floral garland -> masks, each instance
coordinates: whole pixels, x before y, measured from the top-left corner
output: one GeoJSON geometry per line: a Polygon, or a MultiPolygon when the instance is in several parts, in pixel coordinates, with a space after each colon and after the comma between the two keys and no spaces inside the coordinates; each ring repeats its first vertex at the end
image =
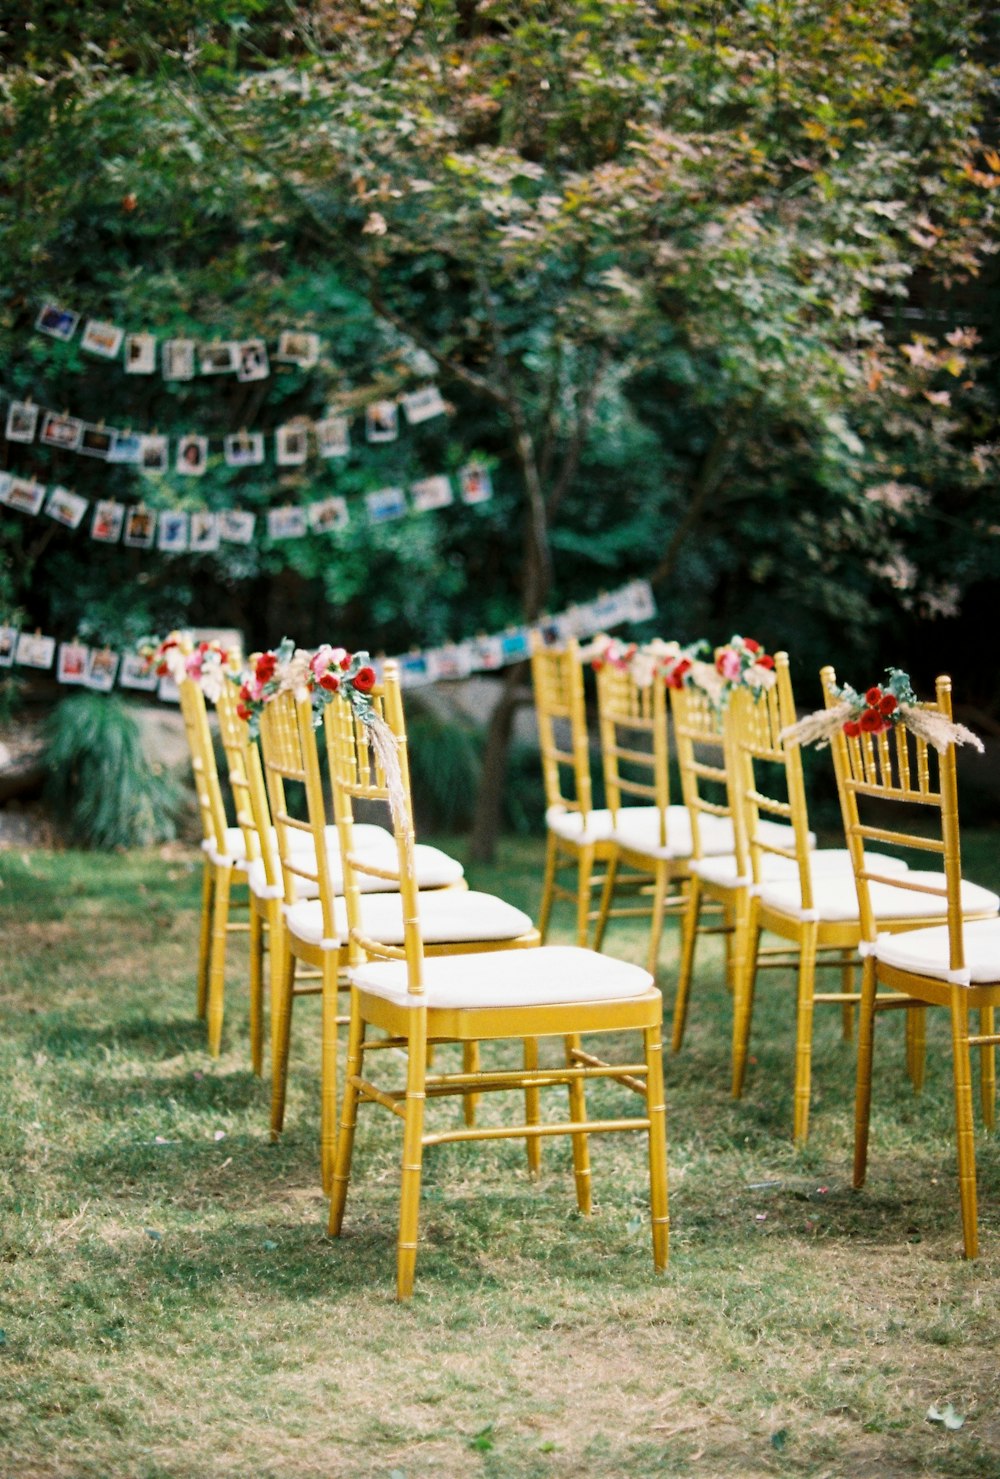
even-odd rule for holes
{"type": "Polygon", "coordinates": [[[726,684],[726,695],[734,689],[743,686],[758,694],[775,683],[774,660],[755,639],[734,634],[727,644],[716,649],[714,655],[714,667],[726,684]]]}
{"type": "Polygon", "coordinates": [[[629,672],[639,687],[647,688],[658,678],[671,688],[693,687],[704,693],[716,709],[723,708],[736,687],[746,687],[757,697],[775,682],[774,660],[755,639],[734,635],[727,644],[715,649],[712,663],[703,659],[709,648],[707,641],[700,640],[683,647],[676,641],[667,642],[655,639],[645,645],[627,644],[601,633],[582,654],[595,670],[610,665],[629,672]]]}
{"type": "Polygon", "coordinates": [[[222,691],[225,679],[239,674],[241,665],[240,654],[234,649],[228,649],[215,640],[194,643],[190,633],[175,630],[162,639],[148,638],[138,644],[138,653],[145,663],[147,672],[151,670],[161,677],[168,677],[178,685],[186,680],[194,680],[209,701],[216,702],[222,691]]]}
{"type": "Polygon", "coordinates": [[[697,660],[699,654],[707,649],[707,643],[699,641],[682,648],[678,642],[655,639],[641,646],[634,643],[626,644],[605,634],[598,634],[582,654],[596,672],[607,665],[629,672],[640,689],[650,687],[656,679],[660,679],[669,687],[680,688],[684,685],[697,660]]]}
{"type": "Polygon", "coordinates": [[[886,682],[868,688],[862,693],[847,685],[830,687],[829,693],[839,701],[831,707],[817,711],[782,731],[780,738],[786,744],[814,745],[818,748],[825,748],[839,729],[851,740],[881,734],[901,725],[940,753],[944,753],[950,745],[971,745],[982,753],[984,747],[982,741],[964,726],[948,719],[939,711],[919,705],[908,675],[900,669],[886,668],[886,682]]]}

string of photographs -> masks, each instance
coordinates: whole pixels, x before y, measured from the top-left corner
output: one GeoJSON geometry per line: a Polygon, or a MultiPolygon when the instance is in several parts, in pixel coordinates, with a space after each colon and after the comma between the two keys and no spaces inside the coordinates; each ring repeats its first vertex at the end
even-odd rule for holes
{"type": "MultiPolygon", "coordinates": [[[[31,516],[46,515],[70,531],[88,527],[91,539],[97,542],[168,553],[209,553],[219,549],[222,542],[249,546],[258,536],[258,515],[243,509],[202,510],[152,509],[143,504],[130,505],[108,498],[91,501],[63,486],[49,487],[32,478],[0,472],[0,504],[31,516]]],[[[409,512],[420,513],[443,509],[455,503],[455,489],[451,475],[440,473],[403,486],[385,487],[363,495],[366,523],[373,526],[405,517],[409,512]]],[[[262,517],[264,530],[271,542],[342,531],[351,523],[351,510],[344,496],[330,495],[306,504],[288,504],[268,509],[262,517]]],[[[460,501],[469,506],[488,502],[493,492],[490,471],[479,463],[470,463],[456,470],[460,501]]]]}
{"type": "MultiPolygon", "coordinates": [[[[483,635],[431,649],[414,649],[397,657],[403,686],[412,688],[441,681],[462,679],[476,673],[489,673],[529,658],[531,630],[537,630],[548,645],[560,644],[570,637],[587,638],[625,623],[647,621],[657,613],[651,586],[644,580],[635,580],[615,590],[541,620],[535,627],[520,625],[494,635],[483,635]]],[[[55,670],[57,682],[107,692],[115,686],[154,694],[164,702],[176,702],[180,696],[172,680],[149,671],[146,662],[135,650],[117,652],[109,648],[93,648],[78,640],[59,641],[54,637],[0,625],[0,669],[17,665],[38,670],[55,670]]],[[[379,671],[385,658],[374,660],[379,671]]]]}
{"type": "MultiPolygon", "coordinates": [[[[85,320],[79,347],[101,359],[112,361],[121,357],[127,374],[152,375],[159,369],[164,380],[185,381],[201,376],[232,374],[243,383],[269,378],[271,360],[308,369],[317,365],[323,343],[318,334],[291,327],[281,332],[276,345],[270,348],[264,338],[198,340],[190,338],[161,338],[150,332],[131,333],[112,322],[90,317],[85,320]]],[[[35,330],[63,343],[73,340],[82,321],[81,313],[45,301],[35,321],[35,330]]]]}
{"type": "MultiPolygon", "coordinates": [[[[317,420],[300,416],[268,432],[244,430],[219,438],[191,432],[172,439],[164,435],[139,433],[55,411],[33,401],[10,398],[5,424],[7,442],[40,445],[113,463],[135,466],[145,473],[158,474],[171,470],[185,476],[201,476],[206,471],[210,448],[220,445],[226,465],[240,469],[265,463],[267,438],[272,438],[274,462],[278,466],[300,466],[307,461],[312,448],[322,460],[349,456],[351,415],[333,411],[317,420]]],[[[364,408],[365,440],[372,445],[397,441],[400,430],[400,408],[411,427],[446,413],[447,407],[436,384],[429,384],[395,398],[376,398],[364,408]]]]}

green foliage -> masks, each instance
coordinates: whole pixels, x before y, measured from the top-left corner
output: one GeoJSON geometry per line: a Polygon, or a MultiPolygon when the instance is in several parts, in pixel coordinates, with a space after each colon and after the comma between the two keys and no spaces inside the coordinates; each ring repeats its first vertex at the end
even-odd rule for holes
{"type": "Polygon", "coordinates": [[[480,736],[474,728],[459,721],[452,715],[444,717],[432,706],[417,696],[407,701],[407,752],[415,803],[419,813],[417,820],[419,827],[447,831],[461,830],[468,826],[479,785],[481,762],[480,736]]]}
{"type": "Polygon", "coordinates": [[[178,802],[176,788],[168,776],[148,760],[143,750],[139,728],[128,708],[114,695],[80,693],[61,701],[49,718],[44,762],[47,773],[46,794],[54,816],[76,842],[100,850],[136,847],[170,839],[175,835],[174,818],[178,802]]]}

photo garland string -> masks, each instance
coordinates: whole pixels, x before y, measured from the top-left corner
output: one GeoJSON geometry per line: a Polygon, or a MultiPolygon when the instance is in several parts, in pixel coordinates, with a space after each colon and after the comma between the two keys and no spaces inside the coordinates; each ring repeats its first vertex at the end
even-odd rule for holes
{"type": "MultiPolygon", "coordinates": [[[[530,633],[535,629],[548,645],[560,645],[570,637],[587,638],[623,623],[649,621],[657,612],[650,582],[639,578],[583,604],[571,606],[559,614],[544,617],[534,626],[518,625],[496,634],[479,636],[433,649],[415,649],[397,656],[402,686],[411,688],[469,677],[476,673],[490,673],[526,659],[530,656],[530,633]]],[[[0,671],[16,665],[41,671],[56,668],[57,682],[107,692],[115,686],[149,693],[166,702],[178,702],[179,693],[173,680],[148,671],[146,660],[134,649],[117,652],[111,649],[91,647],[76,639],[61,642],[52,636],[0,624],[0,671]]],[[[379,673],[386,658],[372,660],[379,673]]]]}

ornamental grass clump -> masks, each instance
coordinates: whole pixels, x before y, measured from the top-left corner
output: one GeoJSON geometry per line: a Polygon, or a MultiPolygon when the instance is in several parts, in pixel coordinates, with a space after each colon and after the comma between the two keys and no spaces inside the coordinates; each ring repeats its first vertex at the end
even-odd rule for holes
{"type": "Polygon", "coordinates": [[[81,693],[61,701],[47,722],[44,763],[47,774],[45,796],[54,816],[75,843],[98,850],[146,846],[173,838],[180,793],[170,777],[145,755],[137,722],[126,706],[113,695],[81,693]]]}

